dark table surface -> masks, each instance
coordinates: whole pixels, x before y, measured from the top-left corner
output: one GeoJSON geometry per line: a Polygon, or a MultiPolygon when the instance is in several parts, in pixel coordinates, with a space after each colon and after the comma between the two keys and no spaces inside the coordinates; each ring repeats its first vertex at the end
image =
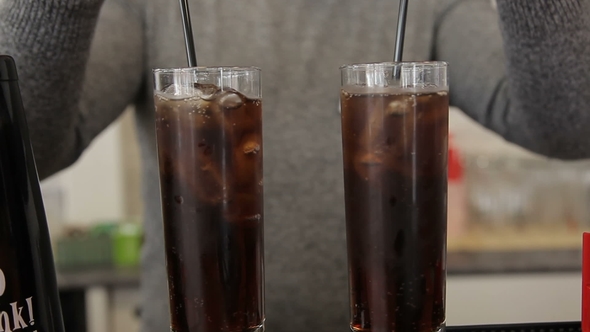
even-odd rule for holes
{"type": "MultiPolygon", "coordinates": [[[[533,273],[572,272],[581,271],[581,250],[556,250],[540,251],[501,252],[452,252],[447,255],[447,268],[449,276],[460,275],[467,275],[533,273]]],[[[85,288],[94,286],[117,287],[135,287],[139,285],[139,268],[122,269],[109,267],[99,268],[73,270],[58,270],[57,280],[60,289],[68,289],[85,288]]]]}

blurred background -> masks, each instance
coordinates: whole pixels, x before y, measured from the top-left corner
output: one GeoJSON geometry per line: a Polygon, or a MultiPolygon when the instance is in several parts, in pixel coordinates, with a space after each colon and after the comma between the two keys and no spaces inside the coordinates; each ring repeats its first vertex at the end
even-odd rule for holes
{"type": "MultiPolygon", "coordinates": [[[[476,124],[456,109],[451,109],[451,133],[449,171],[449,216],[447,312],[447,325],[572,320],[580,320],[581,277],[580,248],[582,231],[590,229],[590,162],[561,162],[537,156],[506,142],[498,136],[476,124]]],[[[54,248],[65,318],[69,331],[108,332],[131,332],[139,330],[138,265],[142,234],[142,205],[140,185],[140,163],[132,112],[130,108],[124,115],[98,138],[74,166],[44,181],[42,187],[54,248]]]]}

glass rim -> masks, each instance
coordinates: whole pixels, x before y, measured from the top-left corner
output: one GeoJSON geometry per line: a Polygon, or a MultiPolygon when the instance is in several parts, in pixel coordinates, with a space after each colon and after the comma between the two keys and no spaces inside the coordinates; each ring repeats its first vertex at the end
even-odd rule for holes
{"type": "Polygon", "coordinates": [[[152,69],[154,74],[167,74],[190,73],[211,73],[234,72],[238,73],[257,72],[261,72],[261,68],[253,66],[198,66],[196,67],[187,67],[165,68],[158,68],[152,69]]]}
{"type": "Polygon", "coordinates": [[[448,67],[448,62],[444,61],[402,61],[398,62],[392,61],[390,62],[378,62],[360,63],[356,63],[343,65],[338,68],[341,70],[370,70],[376,68],[393,68],[397,66],[407,67],[416,66],[426,66],[438,68],[440,69],[448,67]]]}

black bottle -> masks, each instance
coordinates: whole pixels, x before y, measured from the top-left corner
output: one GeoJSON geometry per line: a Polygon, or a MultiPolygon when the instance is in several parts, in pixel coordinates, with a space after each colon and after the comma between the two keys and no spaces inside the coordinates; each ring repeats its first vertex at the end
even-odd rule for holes
{"type": "Polygon", "coordinates": [[[11,57],[0,55],[0,331],[9,332],[64,332],[63,321],[57,286],[55,269],[48,228],[42,200],[37,171],[29,138],[27,125],[19,88],[15,63],[11,57]]]}

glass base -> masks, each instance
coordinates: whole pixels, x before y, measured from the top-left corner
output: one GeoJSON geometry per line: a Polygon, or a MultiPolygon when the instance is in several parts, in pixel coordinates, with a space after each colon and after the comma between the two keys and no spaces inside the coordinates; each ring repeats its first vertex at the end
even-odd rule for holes
{"type": "Polygon", "coordinates": [[[245,330],[242,332],[263,332],[265,331],[264,324],[262,324],[262,325],[245,330]]]}
{"type": "MultiPolygon", "coordinates": [[[[264,322],[262,325],[251,327],[245,329],[239,330],[233,330],[213,331],[216,332],[263,332],[265,331],[264,322]]],[[[172,329],[171,327],[170,332],[189,332],[187,331],[183,331],[172,329]]],[[[208,332],[210,331],[205,331],[208,332]]]]}
{"type": "Polygon", "coordinates": [[[350,326],[350,331],[353,332],[445,332],[446,330],[446,324],[444,321],[438,328],[431,331],[418,330],[412,331],[399,331],[393,330],[389,331],[373,329],[369,328],[365,329],[361,328],[356,328],[352,326],[350,326]]]}

